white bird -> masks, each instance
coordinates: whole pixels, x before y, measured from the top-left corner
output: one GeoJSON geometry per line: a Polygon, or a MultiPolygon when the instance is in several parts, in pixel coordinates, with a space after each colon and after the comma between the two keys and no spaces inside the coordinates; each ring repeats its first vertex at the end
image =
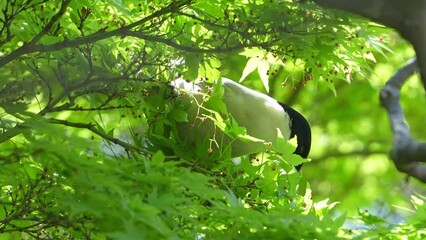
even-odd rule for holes
{"type": "Polygon", "coordinates": [[[183,104],[188,116],[188,122],[178,124],[178,129],[179,137],[189,145],[194,146],[208,136],[210,139],[214,139],[222,147],[231,146],[231,157],[237,157],[263,151],[266,149],[265,143],[270,143],[275,144],[278,134],[278,130],[282,133],[283,137],[288,140],[296,135],[298,145],[294,153],[299,155],[304,158],[308,156],[311,145],[311,132],[309,124],[305,118],[299,113],[290,107],[264,94],[255,91],[226,78],[222,78],[221,82],[224,90],[222,100],[230,116],[235,119],[239,126],[245,127],[248,135],[257,139],[254,141],[244,141],[239,139],[235,140],[225,135],[216,127],[211,119],[207,117],[211,114],[203,105],[206,92],[210,91],[211,95],[211,88],[204,82],[188,82],[180,78],[173,81],[172,84],[178,92],[179,102],[183,104]]]}

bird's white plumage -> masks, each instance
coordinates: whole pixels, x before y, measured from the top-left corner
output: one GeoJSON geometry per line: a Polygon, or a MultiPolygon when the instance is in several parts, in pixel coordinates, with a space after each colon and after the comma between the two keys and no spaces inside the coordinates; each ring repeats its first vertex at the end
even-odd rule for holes
{"type": "Polygon", "coordinates": [[[277,137],[279,128],[285,139],[289,139],[290,135],[290,120],[288,115],[276,100],[264,94],[257,92],[226,78],[222,78],[222,83],[224,90],[223,101],[227,108],[228,113],[238,122],[238,125],[246,128],[247,134],[253,137],[264,140],[264,142],[245,142],[238,140],[233,142],[227,137],[218,132],[211,121],[197,122],[196,117],[200,111],[199,104],[202,103],[206,90],[204,82],[191,83],[181,79],[174,80],[172,84],[177,89],[183,93],[179,95],[179,99],[185,106],[188,116],[188,123],[184,123],[178,124],[178,129],[181,139],[192,145],[196,144],[198,138],[215,137],[218,142],[226,145],[231,143],[232,151],[232,157],[241,156],[262,151],[265,149],[265,143],[270,142],[274,143],[277,137]]]}

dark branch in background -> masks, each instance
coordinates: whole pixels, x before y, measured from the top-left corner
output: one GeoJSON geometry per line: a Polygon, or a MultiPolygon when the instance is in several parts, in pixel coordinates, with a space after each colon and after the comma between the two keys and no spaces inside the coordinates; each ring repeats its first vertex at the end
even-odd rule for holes
{"type": "Polygon", "coordinates": [[[0,47],[4,45],[6,43],[12,40],[12,39],[16,36],[12,34],[11,29],[12,23],[16,16],[25,11],[29,9],[33,9],[49,0],[37,1],[34,2],[30,0],[23,2],[16,3],[16,0],[14,1],[4,1],[3,9],[1,9],[1,10],[3,14],[3,19],[0,18],[0,22],[2,26],[0,29],[0,36],[3,36],[3,33],[6,32],[6,36],[4,39],[0,40],[0,47]]]}
{"type": "Polygon", "coordinates": [[[175,42],[171,39],[164,38],[156,36],[152,36],[140,31],[133,31],[126,27],[106,32],[101,31],[84,37],[77,38],[72,40],[68,40],[48,45],[38,45],[26,44],[14,51],[10,54],[0,59],[0,67],[1,67],[10,62],[25,54],[39,52],[39,53],[57,51],[67,48],[72,48],[87,44],[94,43],[98,41],[112,37],[123,37],[130,36],[142,39],[147,41],[161,43],[165,44],[179,50],[197,53],[223,53],[232,52],[248,47],[265,47],[274,43],[257,43],[245,44],[215,48],[205,48],[185,46],[175,42]]]}
{"type": "Polygon", "coordinates": [[[426,41],[426,29],[424,26],[426,19],[426,1],[422,0],[410,0],[409,2],[401,0],[360,0],[356,1],[350,0],[313,0],[321,5],[346,11],[363,16],[377,22],[393,28],[395,29],[412,44],[416,52],[417,60],[424,88],[426,89],[426,51],[424,51],[424,45],[426,41]]]}
{"type": "MultiPolygon", "coordinates": [[[[134,77],[141,69],[150,66],[158,66],[168,64],[157,59],[158,56],[148,57],[146,51],[142,50],[141,52],[137,52],[131,62],[117,75],[109,77],[97,76],[90,67],[86,75],[82,77],[82,81],[64,83],[66,74],[62,72],[61,67],[53,68],[56,78],[62,89],[57,93],[53,95],[53,89],[47,75],[42,73],[36,63],[32,59],[26,64],[31,70],[41,81],[47,88],[48,100],[46,104],[37,115],[42,116],[48,113],[64,111],[101,111],[117,109],[132,108],[129,104],[116,104],[112,103],[113,100],[121,97],[122,93],[117,92],[116,89],[110,88],[113,84],[125,81],[146,82],[153,81],[159,75],[163,74],[165,69],[159,71],[152,75],[144,77],[134,77]],[[84,107],[75,104],[74,100],[78,97],[94,93],[103,95],[107,98],[96,107],[84,107]]],[[[2,131],[0,135],[0,144],[32,128],[27,125],[25,119],[20,119],[23,121],[14,126],[2,131]]],[[[5,87],[0,93],[5,92],[2,96],[6,96],[10,95],[11,90],[5,87]]],[[[90,51],[84,56],[88,59],[93,58],[90,51]]],[[[140,150],[137,146],[124,148],[128,149],[140,150]]],[[[114,139],[106,139],[114,143],[114,139]]],[[[11,87],[17,85],[10,83],[11,87]]],[[[26,116],[31,118],[33,116],[26,116]]]]}
{"type": "Polygon", "coordinates": [[[61,6],[61,7],[57,14],[52,17],[51,19],[41,31],[41,32],[36,35],[36,36],[27,44],[32,45],[36,43],[45,35],[50,31],[53,26],[62,16],[65,12],[67,8],[71,1],[72,0],[63,0],[61,6]]]}
{"type": "MultiPolygon", "coordinates": [[[[86,81],[81,82],[68,86],[68,88],[63,90],[59,95],[48,103],[43,110],[42,110],[37,114],[41,116],[51,112],[66,111],[68,110],[73,111],[84,111],[85,109],[74,106],[74,102],[70,101],[64,103],[58,106],[57,105],[67,96],[73,91],[83,88],[83,87],[88,88],[92,84],[100,83],[104,82],[111,83],[119,81],[126,78],[126,76],[118,76],[107,79],[103,78],[95,78],[89,79],[90,83],[86,81]]],[[[24,120],[24,122],[20,123],[4,132],[0,136],[0,144],[16,136],[30,128],[27,125],[24,120]]],[[[104,105],[99,105],[97,110],[106,110],[104,105]]],[[[106,103],[110,102],[108,98],[105,102],[106,103]]],[[[124,108],[130,107],[126,105],[122,107],[124,108]]],[[[114,109],[114,106],[109,108],[114,109]]],[[[96,92],[95,90],[91,92],[96,92]]]]}
{"type": "Polygon", "coordinates": [[[63,41],[55,44],[47,45],[37,45],[37,42],[45,35],[64,13],[71,0],[66,0],[62,2],[61,8],[58,12],[36,37],[35,36],[32,40],[21,47],[2,58],[0,58],[0,67],[28,53],[57,51],[66,48],[71,48],[109,38],[115,36],[126,36],[126,32],[132,32],[130,30],[138,26],[140,26],[155,18],[165,14],[175,12],[192,1],[190,0],[179,2],[173,1],[172,3],[156,12],[138,21],[121,28],[107,32],[102,31],[83,37],[68,41],[63,41]]]}
{"type": "Polygon", "coordinates": [[[426,166],[420,162],[426,162],[426,142],[419,142],[411,138],[408,125],[404,122],[404,114],[400,104],[400,91],[407,78],[417,71],[417,64],[415,59],[411,59],[408,63],[390,78],[380,93],[380,100],[381,104],[387,111],[390,121],[393,134],[393,146],[390,155],[398,170],[416,178],[426,183],[426,166]]]}
{"type": "Polygon", "coordinates": [[[155,36],[151,36],[140,32],[132,31],[123,31],[121,35],[127,36],[131,36],[142,39],[152,42],[159,42],[167,45],[176,49],[181,50],[186,52],[201,53],[227,53],[236,51],[244,48],[257,47],[266,47],[271,45],[274,43],[258,43],[244,44],[233,46],[228,46],[216,48],[204,48],[181,45],[175,42],[171,39],[166,39],[159,37],[155,36]]]}
{"type": "Polygon", "coordinates": [[[72,0],[66,0],[62,1],[61,7],[57,14],[55,14],[52,18],[40,32],[29,42],[25,44],[18,49],[14,51],[8,55],[2,58],[0,58],[0,67],[1,67],[13,60],[21,56],[26,53],[31,52],[31,48],[45,35],[48,33],[48,32],[53,26],[61,17],[65,12],[67,8],[71,1],[72,0]]]}

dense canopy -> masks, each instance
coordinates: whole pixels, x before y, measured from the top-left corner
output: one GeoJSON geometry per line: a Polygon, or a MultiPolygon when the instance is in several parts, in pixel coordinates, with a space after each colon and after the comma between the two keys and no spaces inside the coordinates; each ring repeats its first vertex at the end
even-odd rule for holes
{"type": "MultiPolygon", "coordinates": [[[[424,184],[399,172],[389,157],[393,136],[387,113],[379,104],[379,91],[394,73],[417,53],[392,29],[357,15],[332,9],[325,9],[313,2],[292,0],[251,1],[241,0],[170,0],[166,1],[104,0],[95,1],[79,0],[9,0],[0,2],[0,206],[0,239],[288,239],[395,238],[420,239],[425,237],[424,184]],[[180,77],[193,81],[204,79],[210,84],[221,77],[226,77],[292,106],[306,117],[311,124],[313,137],[310,158],[300,173],[292,167],[305,161],[294,154],[295,140],[286,141],[280,136],[266,152],[232,161],[229,151],[212,151],[211,144],[221,144],[207,136],[197,149],[190,151],[176,133],[176,124],[188,121],[185,105],[177,103],[170,82],[180,77]]],[[[423,117],[426,113],[424,93],[421,83],[416,76],[407,82],[401,92],[401,103],[413,138],[420,139],[426,136],[423,117]]],[[[234,140],[254,141],[224,110],[221,91],[213,91],[201,100],[210,110],[199,118],[211,122],[234,140]]]]}

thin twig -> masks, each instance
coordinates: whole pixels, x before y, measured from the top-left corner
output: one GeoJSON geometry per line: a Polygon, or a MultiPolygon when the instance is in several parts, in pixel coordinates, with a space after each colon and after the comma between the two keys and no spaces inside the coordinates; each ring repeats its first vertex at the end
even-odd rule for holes
{"type": "Polygon", "coordinates": [[[111,142],[120,146],[127,150],[133,150],[142,153],[150,155],[153,155],[154,153],[146,149],[138,147],[138,146],[130,144],[121,140],[117,138],[115,138],[100,130],[96,128],[94,124],[90,123],[77,123],[64,120],[56,119],[52,118],[47,120],[49,123],[62,125],[76,128],[80,128],[89,130],[99,136],[111,142]]]}
{"type": "Polygon", "coordinates": [[[55,14],[46,26],[29,42],[2,58],[0,58],[0,67],[1,67],[13,60],[27,53],[32,52],[33,48],[38,41],[45,35],[60,18],[65,12],[67,8],[71,1],[72,0],[63,0],[62,3],[61,7],[57,14],[55,14]]]}

